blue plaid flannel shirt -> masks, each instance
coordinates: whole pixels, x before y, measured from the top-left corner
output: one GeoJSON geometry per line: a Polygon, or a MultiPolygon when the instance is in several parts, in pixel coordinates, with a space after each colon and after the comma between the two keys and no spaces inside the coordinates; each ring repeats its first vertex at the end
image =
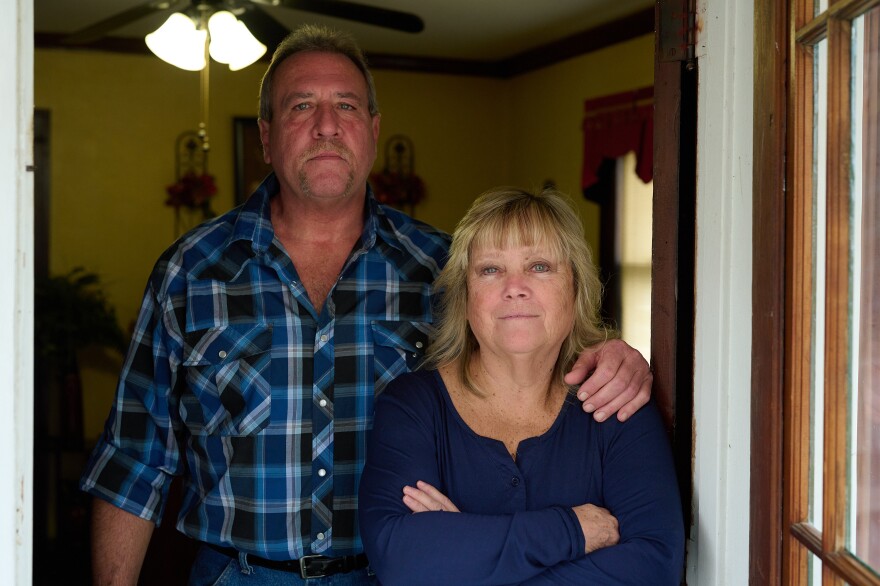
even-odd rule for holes
{"type": "Polygon", "coordinates": [[[244,205],[182,236],[157,262],[149,281],[109,418],[80,483],[82,489],[142,518],[158,523],[173,476],[184,475],[184,498],[176,528],[192,538],[272,559],[296,559],[317,551],[329,556],[362,552],[357,519],[357,490],[372,421],[374,398],[393,378],[416,367],[423,355],[433,317],[433,282],[446,259],[449,236],[368,198],[364,231],[323,308],[314,309],[291,261],[274,235],[269,212],[269,199],[278,192],[278,181],[271,174],[244,205]],[[317,512],[313,504],[313,486],[326,480],[328,471],[313,464],[313,427],[330,425],[331,489],[317,512]]]}

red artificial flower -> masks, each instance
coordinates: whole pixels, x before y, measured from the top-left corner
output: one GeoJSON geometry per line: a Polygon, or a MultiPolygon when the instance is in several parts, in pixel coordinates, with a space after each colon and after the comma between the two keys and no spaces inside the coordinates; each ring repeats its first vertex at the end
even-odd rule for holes
{"type": "Polygon", "coordinates": [[[205,207],[209,199],[216,194],[217,190],[214,177],[208,173],[198,174],[191,172],[184,175],[174,184],[167,186],[166,190],[168,194],[165,204],[175,208],[186,207],[192,209],[196,209],[205,207]]]}
{"type": "Polygon", "coordinates": [[[406,206],[413,206],[425,199],[426,191],[423,181],[416,174],[404,175],[389,171],[384,171],[380,173],[375,173],[370,176],[370,182],[374,195],[379,203],[397,207],[406,206]]]}

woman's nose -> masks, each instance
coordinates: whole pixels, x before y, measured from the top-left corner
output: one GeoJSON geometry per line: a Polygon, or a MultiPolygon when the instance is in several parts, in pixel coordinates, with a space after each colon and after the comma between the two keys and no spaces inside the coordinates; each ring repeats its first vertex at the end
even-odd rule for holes
{"type": "Polygon", "coordinates": [[[517,275],[510,275],[505,280],[504,295],[508,298],[524,298],[529,296],[529,289],[524,277],[517,275]]]}

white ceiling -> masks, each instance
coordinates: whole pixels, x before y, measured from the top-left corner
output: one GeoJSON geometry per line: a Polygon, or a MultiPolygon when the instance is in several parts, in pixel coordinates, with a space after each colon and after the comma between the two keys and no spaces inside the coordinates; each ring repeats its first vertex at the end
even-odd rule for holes
{"type": "MultiPolygon", "coordinates": [[[[423,19],[426,28],[420,33],[411,34],[280,7],[260,7],[291,29],[304,22],[322,23],[347,30],[354,34],[366,52],[428,57],[493,61],[504,59],[642,10],[653,5],[655,0],[423,0],[416,2],[409,0],[355,0],[369,5],[415,13],[423,19]]],[[[142,4],[148,0],[34,0],[35,31],[41,33],[71,33],[132,7],[142,4]]],[[[142,37],[159,26],[170,12],[150,15],[112,33],[114,37],[142,37]]]]}

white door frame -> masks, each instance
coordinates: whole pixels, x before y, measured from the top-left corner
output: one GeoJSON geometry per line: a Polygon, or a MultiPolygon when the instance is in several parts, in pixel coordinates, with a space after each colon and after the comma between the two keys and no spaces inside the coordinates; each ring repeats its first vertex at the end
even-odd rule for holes
{"type": "Polygon", "coordinates": [[[688,585],[748,584],[751,377],[752,203],[752,151],[754,10],[752,0],[697,0],[699,64],[697,182],[694,375],[694,473],[693,518],[688,560],[688,585]]]}
{"type": "Polygon", "coordinates": [[[33,0],[11,0],[4,7],[4,18],[0,20],[0,78],[0,178],[0,195],[3,212],[0,216],[0,308],[0,410],[0,544],[0,565],[11,584],[28,586],[32,583],[33,495],[33,189],[32,123],[34,102],[33,95],[33,0]]]}

